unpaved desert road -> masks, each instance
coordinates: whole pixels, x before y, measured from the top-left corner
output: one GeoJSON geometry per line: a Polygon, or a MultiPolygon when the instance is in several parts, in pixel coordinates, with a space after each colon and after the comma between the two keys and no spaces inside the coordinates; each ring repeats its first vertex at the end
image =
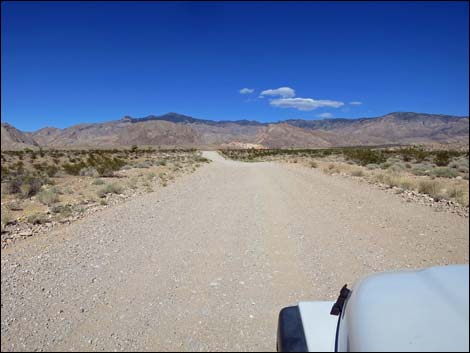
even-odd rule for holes
{"type": "Polygon", "coordinates": [[[363,275],[378,271],[456,263],[469,263],[469,219],[404,201],[398,197],[353,180],[325,175],[317,170],[273,163],[245,163],[225,160],[214,152],[206,152],[212,163],[162,189],[93,215],[59,231],[20,242],[1,253],[1,351],[26,350],[166,350],[207,350],[274,351],[278,312],[283,307],[304,300],[334,299],[343,284],[351,284],[363,275]]]}

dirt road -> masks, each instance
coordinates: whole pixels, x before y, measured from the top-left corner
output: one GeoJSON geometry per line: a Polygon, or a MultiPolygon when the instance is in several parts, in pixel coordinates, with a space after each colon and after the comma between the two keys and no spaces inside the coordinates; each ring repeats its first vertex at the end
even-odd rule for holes
{"type": "Polygon", "coordinates": [[[343,283],[351,284],[363,275],[377,271],[455,263],[469,263],[469,228],[468,219],[404,201],[395,195],[386,193],[354,180],[325,175],[319,170],[272,163],[245,163],[225,160],[213,151],[205,154],[214,162],[162,189],[93,215],[60,231],[21,242],[1,253],[1,350],[240,350],[274,350],[279,308],[304,300],[334,299],[343,283]]]}

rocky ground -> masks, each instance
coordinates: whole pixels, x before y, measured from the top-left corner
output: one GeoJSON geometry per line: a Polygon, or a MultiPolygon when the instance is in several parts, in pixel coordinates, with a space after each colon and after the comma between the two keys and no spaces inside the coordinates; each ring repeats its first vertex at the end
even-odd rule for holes
{"type": "Polygon", "coordinates": [[[270,163],[247,163],[225,160],[213,152],[205,155],[214,161],[162,189],[138,196],[37,237],[32,237],[3,249],[1,255],[1,351],[36,350],[70,351],[75,350],[99,351],[154,350],[211,351],[215,350],[270,351],[275,349],[277,316],[281,308],[305,300],[333,300],[344,283],[352,284],[361,277],[374,272],[469,262],[469,218],[403,199],[392,188],[388,193],[357,178],[327,175],[320,170],[291,164],[270,163]]]}

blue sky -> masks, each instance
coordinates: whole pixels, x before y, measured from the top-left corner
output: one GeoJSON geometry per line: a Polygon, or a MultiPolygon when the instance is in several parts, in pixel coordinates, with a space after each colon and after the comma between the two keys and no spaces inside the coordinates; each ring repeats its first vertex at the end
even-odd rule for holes
{"type": "Polygon", "coordinates": [[[274,121],[292,118],[315,119],[323,117],[354,117],[377,116],[396,111],[407,111],[468,115],[469,55],[468,38],[469,10],[467,2],[320,3],[292,2],[159,3],[145,2],[2,2],[2,80],[2,120],[28,132],[46,126],[64,127],[83,122],[93,122],[119,119],[125,115],[140,117],[173,111],[201,118],[220,120],[246,119],[264,121],[274,121]]]}

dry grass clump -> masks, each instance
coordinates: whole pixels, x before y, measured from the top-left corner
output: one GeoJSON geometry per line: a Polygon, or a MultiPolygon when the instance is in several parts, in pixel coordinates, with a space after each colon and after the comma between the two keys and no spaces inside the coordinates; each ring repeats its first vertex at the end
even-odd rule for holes
{"type": "Polygon", "coordinates": [[[415,180],[409,176],[397,173],[378,173],[373,176],[373,180],[380,183],[388,185],[391,187],[397,187],[408,190],[416,190],[417,184],[415,180]]]}
{"type": "Polygon", "coordinates": [[[103,185],[106,183],[101,179],[95,179],[92,183],[92,185],[103,185]]]}
{"type": "Polygon", "coordinates": [[[12,213],[6,210],[2,210],[1,213],[1,229],[2,233],[5,229],[5,226],[12,222],[13,220],[13,218],[12,213]]]}
{"type": "Polygon", "coordinates": [[[365,175],[364,171],[361,169],[355,169],[351,171],[351,174],[352,176],[361,177],[365,175]]]}
{"type": "Polygon", "coordinates": [[[429,195],[430,196],[437,199],[440,199],[442,195],[441,190],[442,192],[442,187],[440,183],[438,181],[434,180],[423,180],[418,183],[418,192],[429,195]]]}
{"type": "Polygon", "coordinates": [[[99,198],[103,198],[108,194],[120,194],[123,192],[123,188],[120,184],[114,183],[112,184],[108,184],[102,188],[97,191],[97,195],[99,198]]]}
{"type": "Polygon", "coordinates": [[[43,224],[47,222],[47,217],[45,214],[41,213],[35,213],[27,217],[27,222],[32,224],[34,225],[39,224],[43,224]]]}
{"type": "Polygon", "coordinates": [[[51,205],[60,201],[59,195],[57,191],[54,189],[50,189],[48,190],[42,190],[37,194],[37,198],[42,204],[50,206],[51,205]]]}

